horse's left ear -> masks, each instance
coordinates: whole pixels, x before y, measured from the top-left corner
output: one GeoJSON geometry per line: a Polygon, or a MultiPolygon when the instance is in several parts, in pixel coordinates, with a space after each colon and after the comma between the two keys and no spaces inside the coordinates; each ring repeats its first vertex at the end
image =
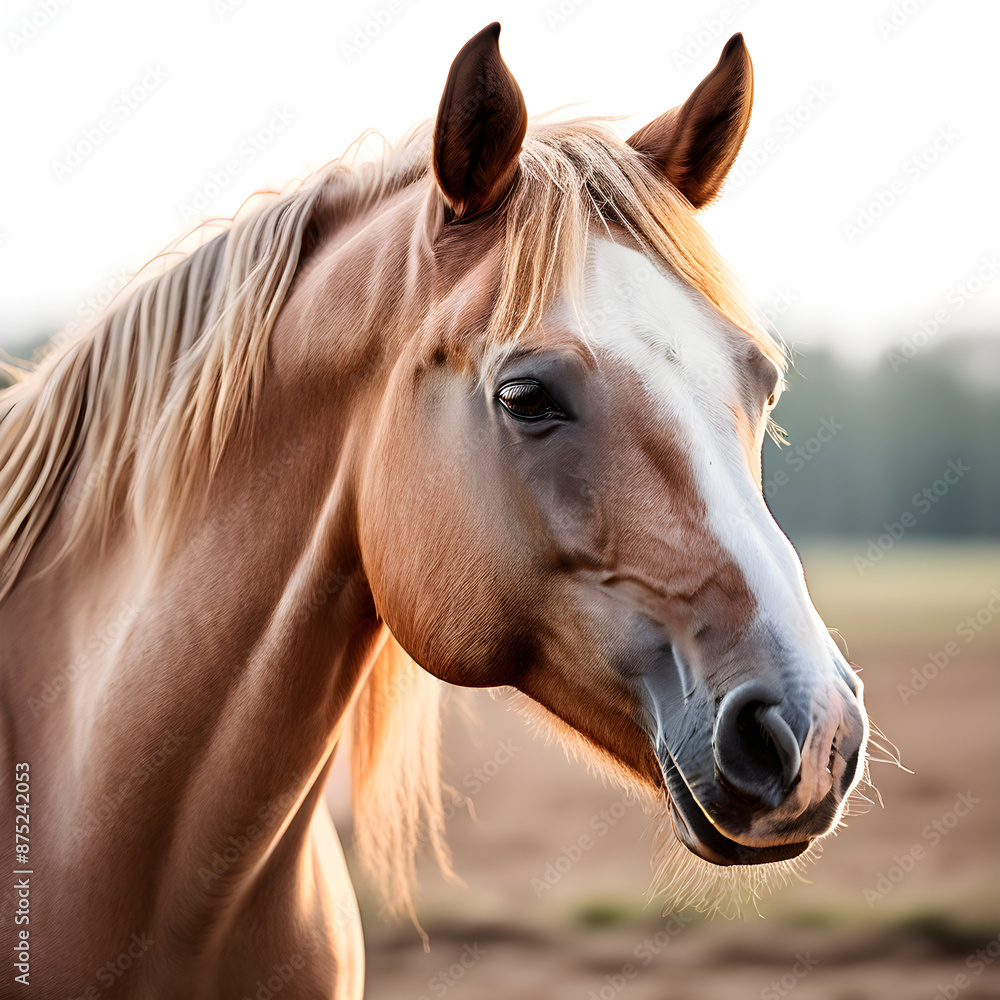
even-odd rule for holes
{"type": "Polygon", "coordinates": [[[667,112],[634,134],[628,141],[629,145],[649,157],[695,208],[701,208],[718,194],[744,139],[749,124],[753,94],[752,64],[741,33],[729,39],[715,68],[698,86],[684,104],[667,112]]]}
{"type": "Polygon", "coordinates": [[[521,90],[500,55],[498,43],[500,25],[494,22],[469,40],[457,55],[451,67],[435,123],[433,161],[436,178],[456,217],[470,216],[492,208],[506,194],[516,174],[518,157],[527,127],[527,111],[521,90]]]}

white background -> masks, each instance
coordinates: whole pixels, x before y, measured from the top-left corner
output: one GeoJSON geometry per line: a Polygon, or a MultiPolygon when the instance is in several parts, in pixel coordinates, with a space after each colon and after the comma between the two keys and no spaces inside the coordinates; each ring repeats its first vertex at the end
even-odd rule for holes
{"type": "Polygon", "coordinates": [[[4,154],[0,161],[0,347],[12,351],[83,317],[135,270],[203,218],[232,215],[249,194],[305,175],[341,153],[366,129],[375,128],[391,141],[434,114],[451,60],[466,39],[495,18],[502,22],[501,48],[534,114],[573,104],[564,114],[624,114],[614,127],[624,136],[684,98],[714,64],[729,34],[742,30],[755,63],[754,122],[735,171],[742,182],[705,213],[705,223],[762,308],[778,305],[777,326],[792,341],[834,345],[849,357],[872,359],[942,307],[950,311],[941,338],[964,330],[1000,334],[1000,280],[988,281],[958,308],[948,296],[1000,248],[997,175],[1000,5],[990,0],[843,0],[835,4],[796,0],[733,0],[691,3],[618,0],[511,2],[464,0],[310,0],[183,0],[155,5],[123,0],[7,0],[0,14],[4,154]],[[853,241],[845,228],[895,180],[903,192],[853,241]],[[102,118],[112,125],[87,156],[65,169],[102,118]],[[129,107],[121,95],[155,78],[164,78],[129,107]],[[922,154],[941,131],[951,135],[942,152],[922,154]],[[277,110],[294,119],[279,131],[266,131],[277,110]],[[220,169],[230,176],[220,193],[211,186],[220,169]]]}

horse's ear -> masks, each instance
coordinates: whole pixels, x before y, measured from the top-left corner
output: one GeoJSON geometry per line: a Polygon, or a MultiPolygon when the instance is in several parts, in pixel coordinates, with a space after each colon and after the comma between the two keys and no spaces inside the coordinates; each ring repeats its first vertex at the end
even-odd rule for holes
{"type": "Polygon", "coordinates": [[[456,217],[473,215],[493,207],[506,193],[517,171],[518,157],[527,127],[527,111],[520,88],[500,55],[498,43],[500,25],[494,22],[469,40],[457,55],[450,70],[435,124],[433,161],[436,178],[456,217]]]}
{"type": "Polygon", "coordinates": [[[718,194],[744,139],[749,124],[753,94],[752,64],[741,33],[729,39],[715,68],[697,87],[684,104],[667,112],[634,134],[628,141],[631,146],[651,159],[673,185],[697,208],[701,208],[718,194]]]}

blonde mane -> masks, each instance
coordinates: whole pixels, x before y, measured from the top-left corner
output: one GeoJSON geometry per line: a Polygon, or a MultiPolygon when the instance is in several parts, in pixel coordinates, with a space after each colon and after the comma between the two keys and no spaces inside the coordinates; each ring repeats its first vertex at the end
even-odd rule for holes
{"type": "MultiPolygon", "coordinates": [[[[47,356],[37,368],[6,368],[18,382],[0,393],[0,600],[9,591],[79,468],[92,470],[83,484],[75,483],[67,539],[54,563],[90,543],[98,553],[114,527],[126,521],[149,550],[174,529],[207,488],[233,432],[251,419],[265,379],[268,338],[320,222],[356,219],[391,194],[413,183],[426,185],[425,211],[416,216],[411,247],[430,246],[444,225],[446,209],[430,168],[430,129],[424,125],[385,160],[350,166],[338,160],[290,194],[274,198],[163,274],[137,286],[89,331],[47,356]]],[[[784,354],[762,329],[683,196],[601,122],[532,123],[522,149],[518,179],[502,208],[503,266],[484,345],[514,345],[564,290],[573,298],[582,285],[588,240],[594,225],[620,224],[655,258],[682,277],[746,333],[783,370],[784,354]]],[[[443,868],[448,871],[438,764],[440,684],[417,667],[390,638],[354,702],[352,751],[356,850],[392,907],[413,914],[414,854],[422,841],[429,842],[443,868]]],[[[387,259],[372,286],[398,296],[398,261],[387,259]]]]}

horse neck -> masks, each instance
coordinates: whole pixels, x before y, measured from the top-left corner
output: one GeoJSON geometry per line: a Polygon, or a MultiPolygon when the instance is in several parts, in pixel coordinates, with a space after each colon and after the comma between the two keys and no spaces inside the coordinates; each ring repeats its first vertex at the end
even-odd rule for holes
{"type": "Polygon", "coordinates": [[[58,513],[14,589],[0,606],[0,633],[18,638],[2,682],[7,708],[22,718],[13,757],[40,762],[47,795],[67,818],[73,834],[58,846],[68,861],[106,866],[110,856],[135,886],[159,883],[179,887],[192,913],[239,896],[272,838],[263,831],[244,855],[207,886],[195,875],[227,848],[233,832],[261,826],[261,809],[272,834],[301,847],[310,819],[293,821],[318,801],[316,788],[341,732],[345,712],[386,634],[373,605],[353,532],[357,481],[355,395],[336,385],[325,400],[304,399],[297,377],[279,366],[269,377],[252,425],[234,437],[200,508],[185,516],[170,550],[151,567],[133,529],[119,526],[102,555],[81,552],[47,574],[36,573],[60,547],[65,518],[58,513]],[[108,809],[129,813],[119,842],[109,846],[108,809]],[[132,778],[139,762],[145,765],[142,781],[132,778]],[[129,795],[112,794],[126,780],[129,795]]]}

